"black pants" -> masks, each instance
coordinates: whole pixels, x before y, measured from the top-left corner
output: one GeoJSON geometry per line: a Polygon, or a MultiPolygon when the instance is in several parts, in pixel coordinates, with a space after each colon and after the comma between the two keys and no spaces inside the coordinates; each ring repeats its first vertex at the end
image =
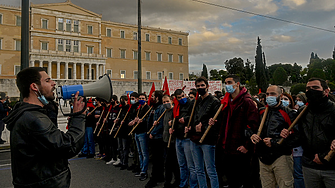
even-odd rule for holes
{"type": "Polygon", "coordinates": [[[173,175],[174,176],[175,182],[180,182],[180,171],[176,152],[175,143],[171,143],[170,146],[170,148],[167,148],[167,143],[165,143],[166,150],[165,169],[165,182],[167,183],[171,183],[172,179],[173,175]]]}
{"type": "Polygon", "coordinates": [[[152,179],[155,181],[164,181],[164,155],[165,145],[162,138],[158,139],[154,139],[150,140],[151,145],[152,157],[152,179]]]}
{"type": "Polygon", "coordinates": [[[109,161],[112,159],[117,160],[117,152],[118,146],[117,139],[113,137],[115,136],[113,135],[109,135],[109,133],[106,134],[104,138],[105,138],[106,148],[106,159],[104,160],[109,161]]]}

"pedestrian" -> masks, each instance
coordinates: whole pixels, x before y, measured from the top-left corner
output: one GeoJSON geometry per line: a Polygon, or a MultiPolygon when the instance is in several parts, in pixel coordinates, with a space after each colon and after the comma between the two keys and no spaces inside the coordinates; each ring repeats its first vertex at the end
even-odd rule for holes
{"type": "Polygon", "coordinates": [[[2,131],[3,131],[5,127],[5,123],[3,121],[3,117],[4,119],[7,115],[7,114],[10,110],[10,108],[8,104],[6,104],[6,100],[1,98],[0,99],[0,144],[4,144],[6,141],[2,139],[2,131]]]}
{"type": "Polygon", "coordinates": [[[252,100],[251,97],[246,88],[240,85],[240,78],[235,75],[230,75],[225,78],[226,91],[229,95],[227,107],[223,111],[223,118],[221,129],[219,135],[220,135],[217,146],[217,160],[217,171],[219,175],[220,173],[219,180],[222,186],[222,178],[223,174],[226,175],[229,187],[234,188],[247,187],[251,187],[250,172],[250,164],[252,155],[254,151],[254,146],[245,133],[246,129],[256,130],[258,126],[259,120],[258,110],[252,100]],[[223,170],[227,172],[223,173],[223,170]]]}
{"type": "MultiPolygon", "coordinates": [[[[280,146],[277,142],[281,139],[280,134],[281,130],[288,127],[291,123],[295,116],[295,112],[293,110],[283,106],[280,98],[282,91],[279,86],[273,85],[268,87],[266,93],[267,96],[266,101],[268,105],[268,113],[266,114],[264,126],[259,136],[256,134],[254,134],[250,137],[252,142],[256,145],[256,152],[259,157],[260,172],[261,182],[263,188],[275,188],[276,184],[281,188],[293,188],[293,160],[291,154],[292,147],[286,142],[289,140],[285,140],[280,146]]],[[[265,110],[261,111],[261,115],[264,116],[264,111],[265,110]]]]}
{"type": "MultiPolygon", "coordinates": [[[[335,150],[335,137],[334,133],[335,129],[334,125],[335,123],[335,104],[329,100],[328,95],[330,91],[325,81],[319,78],[310,78],[306,85],[306,94],[308,101],[308,105],[306,110],[299,120],[297,129],[291,134],[296,135],[298,146],[300,143],[303,149],[302,164],[302,168],[305,186],[307,188],[330,188],[334,187],[335,179],[335,159],[333,158],[328,161],[324,159],[330,150],[335,150]]],[[[285,138],[289,135],[288,129],[284,129],[280,135],[285,138]]],[[[300,113],[303,108],[299,108],[299,113],[300,113]]]]}
{"type": "MultiPolygon", "coordinates": [[[[65,133],[59,130],[46,114],[46,110],[42,107],[48,104],[48,100],[54,100],[55,83],[47,74],[43,68],[37,67],[30,67],[20,71],[17,75],[16,83],[23,98],[23,102],[17,103],[10,115],[3,119],[10,131],[11,159],[11,165],[14,187],[55,188],[59,188],[70,187],[70,181],[71,177],[68,163],[68,159],[74,156],[79,152],[83,145],[84,140],[85,122],[85,114],[73,116],[67,132],[65,133]]],[[[79,112],[84,108],[83,97],[78,100],[79,90],[74,97],[73,112],[79,112]]]]}

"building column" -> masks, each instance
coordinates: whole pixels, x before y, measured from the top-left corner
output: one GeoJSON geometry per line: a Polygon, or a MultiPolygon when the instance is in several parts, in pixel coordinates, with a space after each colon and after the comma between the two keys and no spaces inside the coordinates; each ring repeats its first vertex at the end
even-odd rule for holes
{"type": "Polygon", "coordinates": [[[100,67],[99,65],[100,76],[104,75],[106,73],[103,72],[103,68],[102,63],[100,67]]]}
{"type": "Polygon", "coordinates": [[[68,79],[68,62],[65,62],[65,72],[64,70],[65,74],[65,79],[68,79]]]}
{"type": "Polygon", "coordinates": [[[103,64],[103,74],[107,73],[106,72],[105,68],[105,64],[103,64]]]}
{"type": "Polygon", "coordinates": [[[52,77],[52,63],[50,60],[48,63],[48,74],[51,79],[52,77]]]}
{"type": "Polygon", "coordinates": [[[76,63],[73,63],[73,79],[77,79],[76,70],[76,63]]]}
{"type": "Polygon", "coordinates": [[[57,62],[57,79],[60,79],[60,62],[57,62]]]}
{"type": "Polygon", "coordinates": [[[89,63],[89,78],[87,79],[92,80],[92,65],[93,64],[89,63]]]}
{"type": "Polygon", "coordinates": [[[81,63],[81,78],[83,81],[85,77],[84,76],[84,63],[81,63]]]}
{"type": "Polygon", "coordinates": [[[35,65],[35,60],[31,60],[30,63],[30,67],[34,67],[35,65]]]}
{"type": "Polygon", "coordinates": [[[100,76],[99,73],[99,64],[96,64],[96,80],[98,80],[100,76]]]}
{"type": "Polygon", "coordinates": [[[43,60],[40,60],[39,63],[39,67],[43,67],[43,60]]]}

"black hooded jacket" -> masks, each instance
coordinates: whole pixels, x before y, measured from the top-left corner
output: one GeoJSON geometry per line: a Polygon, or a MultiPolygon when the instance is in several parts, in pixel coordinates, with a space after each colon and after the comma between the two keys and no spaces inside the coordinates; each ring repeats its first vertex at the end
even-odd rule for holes
{"type": "Polygon", "coordinates": [[[40,106],[22,102],[17,104],[9,115],[4,120],[10,132],[11,161],[12,165],[13,184],[15,188],[19,187],[44,188],[69,187],[71,175],[68,166],[68,159],[76,155],[81,149],[83,145],[85,130],[85,116],[83,115],[74,116],[66,133],[60,131],[47,115],[47,111],[40,106]]]}

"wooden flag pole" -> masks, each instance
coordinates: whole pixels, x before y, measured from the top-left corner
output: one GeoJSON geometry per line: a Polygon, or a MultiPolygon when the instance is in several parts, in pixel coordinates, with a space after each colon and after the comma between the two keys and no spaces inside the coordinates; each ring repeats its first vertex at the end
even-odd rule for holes
{"type": "MultiPolygon", "coordinates": [[[[113,126],[109,134],[110,136],[116,124],[116,122],[114,122],[113,126]]],[[[122,110],[121,108],[115,120],[117,120],[122,110]]]]}
{"type": "MultiPolygon", "coordinates": [[[[133,128],[129,134],[127,135],[131,135],[132,133],[137,127],[140,123],[139,121],[133,128]]],[[[150,111],[151,111],[152,107],[150,107],[148,111],[146,113],[140,120],[141,121],[145,118],[150,111]]]]}
{"type": "Polygon", "coordinates": [[[94,131],[93,133],[94,135],[96,131],[100,121],[103,115],[104,111],[105,110],[103,110],[98,121],[94,131]]]}
{"type": "MultiPolygon", "coordinates": [[[[166,112],[167,110],[166,108],[165,110],[162,114],[157,120],[158,123],[160,120],[166,112]]],[[[153,125],[147,133],[149,135],[154,128],[156,126],[153,125]]]]}
{"type": "MultiPolygon", "coordinates": [[[[170,146],[172,135],[174,133],[170,134],[167,147],[168,149],[170,146]]],[[[173,121],[171,129],[173,130],[174,128],[174,126],[176,118],[174,118],[173,121]]]]}
{"type": "Polygon", "coordinates": [[[106,120],[108,117],[110,113],[110,111],[108,111],[108,112],[101,127],[97,135],[98,136],[99,136],[105,124],[106,120]]]}
{"type": "MultiPolygon", "coordinates": [[[[211,129],[212,125],[209,125],[206,130],[202,137],[201,138],[199,142],[202,143],[204,140],[210,129],[211,129]]],[[[225,104],[221,104],[218,110],[213,118],[214,122],[216,120],[222,109],[224,105],[225,104]]]]}
{"type": "Polygon", "coordinates": [[[122,121],[121,120],[120,126],[117,131],[114,137],[115,138],[116,138],[123,124],[123,123],[127,116],[129,112],[128,110],[125,116],[122,121]]]}
{"type": "MultiPolygon", "coordinates": [[[[195,108],[197,101],[198,100],[195,100],[191,113],[189,121],[187,127],[188,129],[190,126],[190,124],[192,120],[195,108]]],[[[187,136],[187,133],[185,133],[184,138],[188,137],[187,136]]]]}
{"type": "Polygon", "coordinates": [[[269,108],[270,107],[266,107],[263,117],[261,121],[261,123],[258,130],[257,134],[259,137],[261,133],[265,122],[266,118],[269,108]]]}

